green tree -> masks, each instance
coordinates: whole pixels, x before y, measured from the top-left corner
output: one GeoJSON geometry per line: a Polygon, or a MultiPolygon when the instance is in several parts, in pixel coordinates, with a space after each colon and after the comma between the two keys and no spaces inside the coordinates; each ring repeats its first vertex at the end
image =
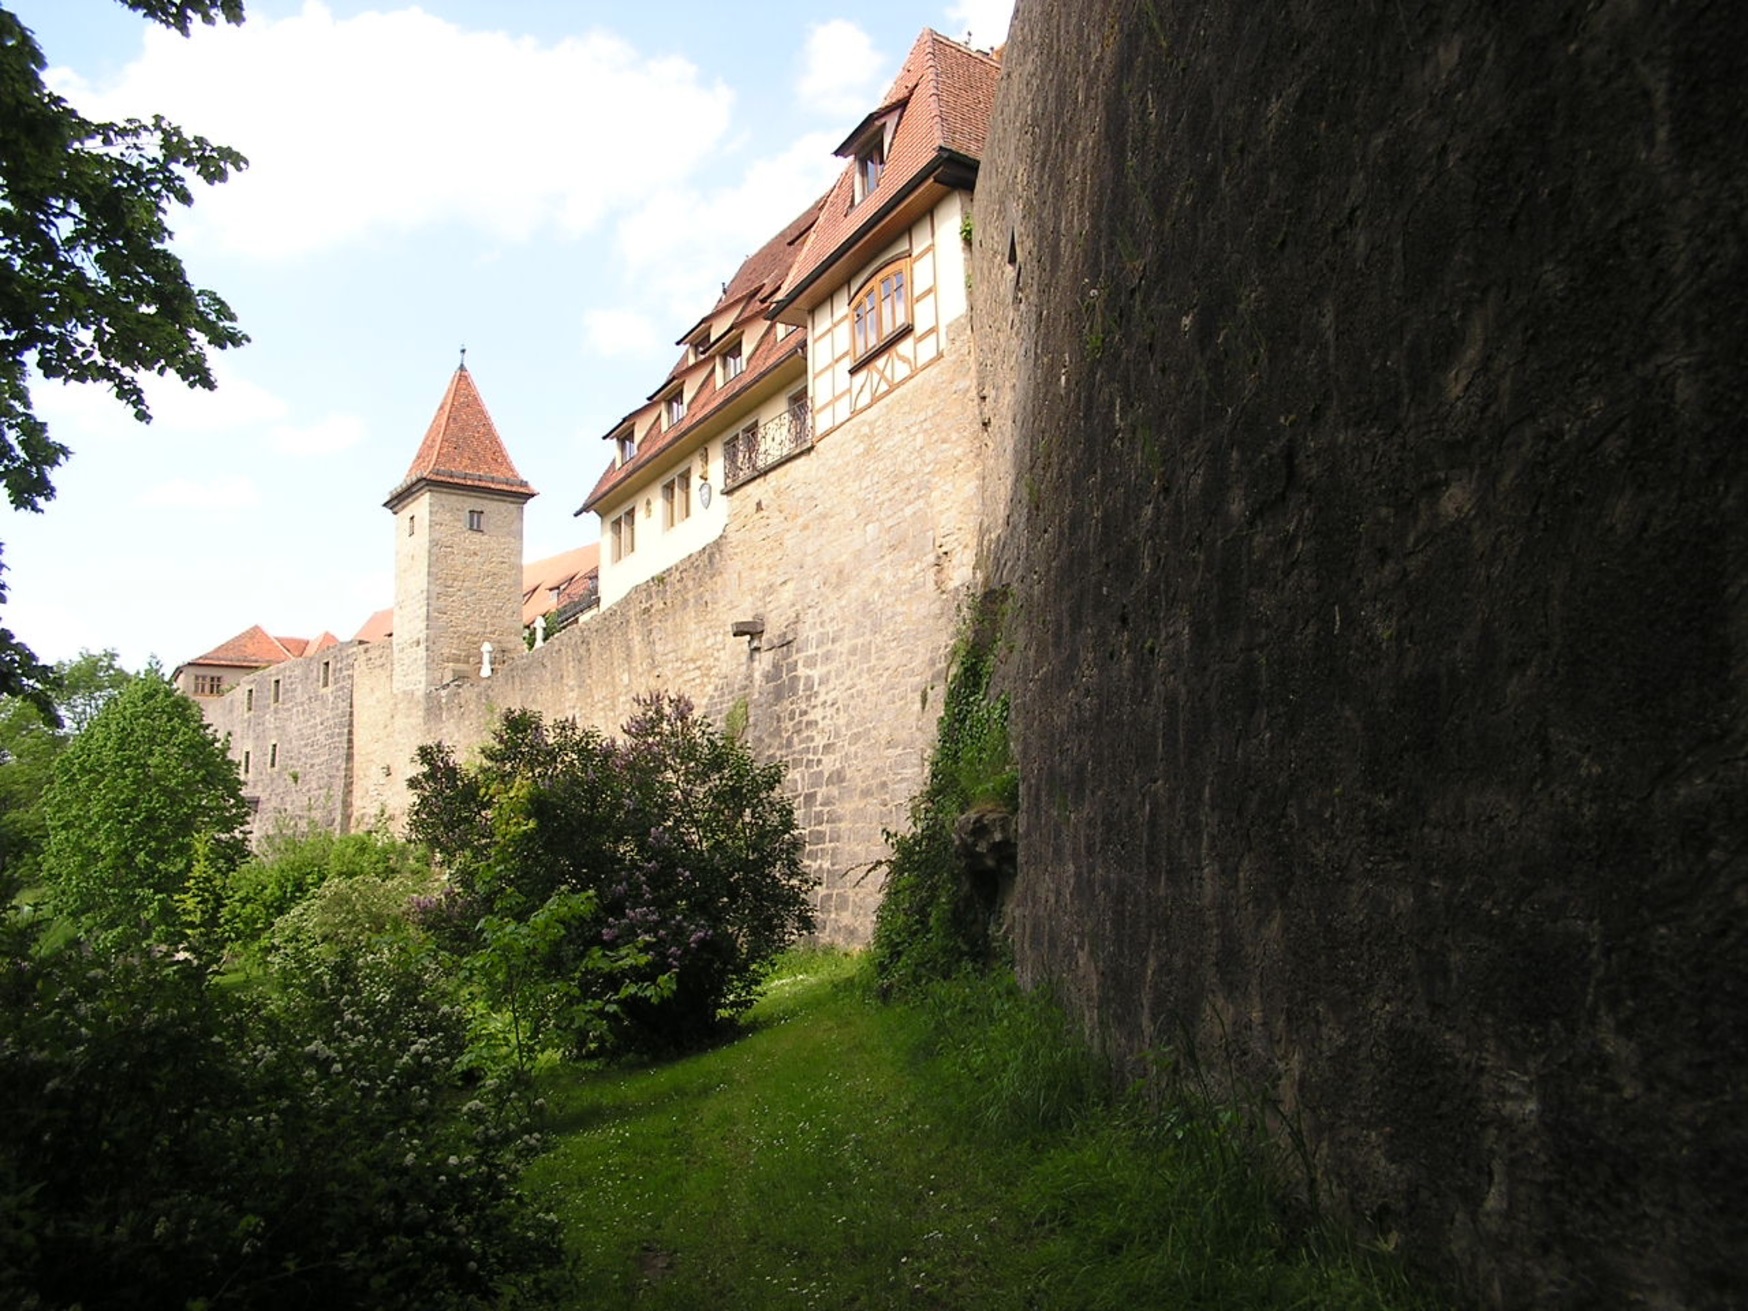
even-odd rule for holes
{"type": "Polygon", "coordinates": [[[34,879],[47,833],[42,801],[52,780],[54,763],[70,740],[133,675],[120,666],[115,651],[83,652],[76,659],[55,664],[53,690],[55,716],[47,715],[36,700],[23,697],[0,697],[0,899],[5,899],[34,879]]]}
{"type": "MultiPolygon", "coordinates": [[[[145,372],[172,373],[188,386],[214,387],[205,352],[246,342],[228,305],[213,292],[191,286],[182,263],[170,250],[169,206],[191,204],[190,178],[214,185],[246,165],[242,155],[181,131],[160,117],[116,123],[88,120],[45,86],[40,75],[47,62],[33,36],[10,11],[0,6],[0,481],[13,508],[38,512],[55,493],[50,474],[70,454],[36,415],[31,394],[32,374],[44,379],[103,384],[144,423],[152,418],[139,380],[145,372]]],[[[45,707],[52,673],[10,630],[0,626],[0,693],[36,696],[45,707]]],[[[186,35],[193,20],[242,22],[242,0],[119,0],[129,8],[186,35]]]]}
{"type": "Polygon", "coordinates": [[[209,878],[227,876],[248,854],[244,832],[249,816],[237,769],[193,702],[176,690],[157,668],[149,668],[110,700],[60,756],[43,806],[49,835],[42,863],[56,909],[89,933],[143,932],[161,940],[182,940],[181,912],[177,899],[187,889],[198,846],[204,842],[203,871],[209,878]]]}

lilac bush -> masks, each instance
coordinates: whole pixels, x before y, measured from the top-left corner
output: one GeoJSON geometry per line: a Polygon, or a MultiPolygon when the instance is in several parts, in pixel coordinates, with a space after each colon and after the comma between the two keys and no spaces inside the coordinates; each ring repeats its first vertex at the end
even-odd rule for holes
{"type": "Polygon", "coordinates": [[[778,765],[758,765],[744,745],[698,716],[688,699],[657,693],[642,698],[619,738],[526,711],[506,712],[477,763],[462,765],[442,743],[421,748],[408,830],[436,853],[450,880],[449,890],[424,909],[431,932],[471,959],[499,1004],[513,1009],[519,1046],[525,1032],[581,1053],[678,1049],[698,1044],[750,1005],[762,974],[776,954],[814,926],[812,880],[803,867],[803,843],[778,765]]]}

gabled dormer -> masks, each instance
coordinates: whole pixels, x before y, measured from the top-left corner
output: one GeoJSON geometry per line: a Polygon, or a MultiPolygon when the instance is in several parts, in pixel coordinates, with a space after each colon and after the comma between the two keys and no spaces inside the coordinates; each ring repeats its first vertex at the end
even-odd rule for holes
{"type": "Polygon", "coordinates": [[[779,459],[805,452],[811,433],[805,402],[804,336],[780,330],[767,315],[791,265],[814,222],[818,203],[807,209],[743,263],[714,306],[676,339],[682,354],[665,379],[605,435],[614,445],[613,458],[578,513],[595,512],[602,521],[601,604],[608,607],[634,585],[659,573],[717,537],[726,521],[726,492],[779,459]],[[623,439],[630,433],[637,438],[628,449],[623,439]]]}
{"type": "Polygon", "coordinates": [[[883,101],[854,127],[836,151],[847,162],[770,313],[780,321],[807,328],[812,360],[809,400],[815,432],[822,437],[941,357],[966,310],[963,234],[1001,66],[995,58],[925,30],[883,101]]]}

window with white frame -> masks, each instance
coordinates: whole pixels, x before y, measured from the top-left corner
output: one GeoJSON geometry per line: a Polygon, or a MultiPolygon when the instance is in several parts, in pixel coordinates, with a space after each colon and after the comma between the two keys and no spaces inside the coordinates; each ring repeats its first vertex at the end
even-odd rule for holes
{"type": "Polygon", "coordinates": [[[740,376],[745,370],[744,342],[737,339],[725,349],[721,357],[722,382],[726,383],[740,376]]]}
{"type": "Polygon", "coordinates": [[[467,527],[469,531],[478,532],[484,532],[484,510],[470,509],[467,513],[467,527]]]}
{"type": "Polygon", "coordinates": [[[682,389],[677,389],[663,399],[663,411],[667,428],[676,427],[686,416],[686,400],[682,389]]]}

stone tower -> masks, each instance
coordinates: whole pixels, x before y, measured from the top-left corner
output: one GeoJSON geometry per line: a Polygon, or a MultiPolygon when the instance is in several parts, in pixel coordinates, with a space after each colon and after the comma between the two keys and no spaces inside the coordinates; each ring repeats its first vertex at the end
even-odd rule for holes
{"type": "Polygon", "coordinates": [[[496,661],[522,652],[521,601],[524,504],[536,493],[514,467],[464,363],[456,371],[407,474],[384,504],[395,515],[396,567],[394,622],[394,690],[419,693],[458,678],[478,676],[483,642],[491,642],[496,661]]]}

